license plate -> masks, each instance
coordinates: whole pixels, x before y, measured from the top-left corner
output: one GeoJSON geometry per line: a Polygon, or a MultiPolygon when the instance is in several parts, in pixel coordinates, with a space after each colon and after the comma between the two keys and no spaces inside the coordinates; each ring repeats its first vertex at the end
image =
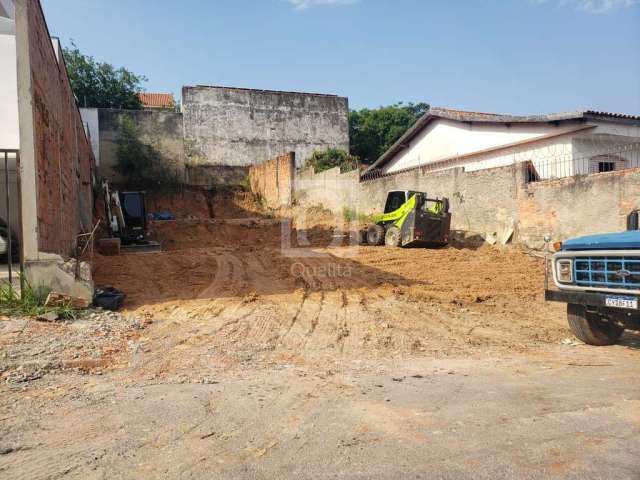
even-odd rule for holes
{"type": "Polygon", "coordinates": [[[638,299],[634,297],[614,296],[607,296],[605,299],[605,305],[608,307],[622,308],[629,309],[638,309],[638,299]]]}

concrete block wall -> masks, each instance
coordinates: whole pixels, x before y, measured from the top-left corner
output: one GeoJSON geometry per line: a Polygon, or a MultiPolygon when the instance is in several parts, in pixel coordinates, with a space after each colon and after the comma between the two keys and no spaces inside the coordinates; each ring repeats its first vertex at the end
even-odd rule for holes
{"type": "Polygon", "coordinates": [[[289,151],[295,152],[297,165],[301,165],[315,150],[323,150],[329,147],[349,149],[348,115],[348,102],[346,98],[330,95],[203,86],[187,87],[182,90],[186,162],[192,170],[220,165],[229,168],[245,168],[289,151]]]}
{"type": "Polygon", "coordinates": [[[296,202],[303,206],[321,205],[340,215],[345,207],[365,215],[378,212],[383,208],[387,192],[393,190],[413,190],[424,191],[431,197],[449,197],[452,214],[452,228],[482,234],[503,232],[513,227],[515,241],[531,248],[542,249],[544,235],[548,233],[555,240],[562,240],[581,235],[620,231],[626,229],[626,217],[632,210],[640,209],[640,169],[635,169],[532,183],[526,183],[525,163],[469,172],[459,168],[436,172],[423,172],[417,169],[360,183],[357,171],[341,174],[338,168],[316,173],[311,170],[297,171],[294,182],[294,195],[296,202]]]}
{"type": "Polygon", "coordinates": [[[527,240],[533,246],[549,231],[557,241],[581,235],[621,231],[625,229],[627,216],[631,211],[640,209],[640,169],[632,169],[526,184],[518,191],[519,233],[520,237],[527,240]]]}
{"type": "Polygon", "coordinates": [[[360,210],[362,206],[360,200],[361,189],[359,182],[359,174],[357,170],[341,174],[339,167],[334,168],[316,173],[313,168],[297,169],[294,178],[294,199],[299,204],[309,206],[321,205],[337,213],[342,212],[344,208],[356,209],[360,210]]]}
{"type": "Polygon", "coordinates": [[[293,198],[293,187],[295,167],[295,152],[290,152],[249,168],[249,183],[252,192],[260,197],[267,207],[274,208],[291,205],[293,198]]]}

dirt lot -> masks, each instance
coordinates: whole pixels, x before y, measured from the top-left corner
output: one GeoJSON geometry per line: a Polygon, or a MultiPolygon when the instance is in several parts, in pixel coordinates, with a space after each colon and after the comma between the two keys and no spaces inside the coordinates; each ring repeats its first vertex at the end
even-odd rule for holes
{"type": "Polygon", "coordinates": [[[296,235],[283,237],[281,221],[268,218],[223,219],[203,212],[207,219],[154,223],[153,230],[164,246],[163,253],[96,258],[96,283],[120,288],[128,294],[124,315],[90,314],[67,324],[20,319],[1,319],[0,476],[6,478],[482,478],[640,478],[640,437],[639,337],[630,333],[614,348],[593,348],[570,341],[562,306],[542,302],[542,261],[510,247],[451,247],[438,250],[329,246],[335,235],[322,221],[299,231],[311,244],[306,248],[287,249],[305,243],[296,235]]]}

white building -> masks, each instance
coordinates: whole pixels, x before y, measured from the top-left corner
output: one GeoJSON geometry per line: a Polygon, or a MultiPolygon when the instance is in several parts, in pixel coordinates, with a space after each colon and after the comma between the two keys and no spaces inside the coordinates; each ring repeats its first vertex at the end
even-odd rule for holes
{"type": "Polygon", "coordinates": [[[519,162],[528,162],[530,180],[536,180],[610,171],[640,166],[640,116],[627,115],[590,111],[531,116],[518,116],[471,112],[439,108],[432,108],[364,173],[371,175],[375,172],[389,174],[420,167],[432,170],[462,167],[469,171],[507,165],[519,162]]]}
{"type": "Polygon", "coordinates": [[[0,117],[0,148],[9,149],[19,149],[19,133],[17,75],[15,21],[15,8],[13,0],[0,0],[0,117]]]}

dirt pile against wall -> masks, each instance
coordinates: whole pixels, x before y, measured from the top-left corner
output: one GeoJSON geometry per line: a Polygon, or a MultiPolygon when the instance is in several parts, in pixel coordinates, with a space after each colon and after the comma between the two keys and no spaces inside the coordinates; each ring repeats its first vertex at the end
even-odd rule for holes
{"type": "Polygon", "coordinates": [[[204,189],[193,187],[183,187],[179,190],[174,192],[158,192],[148,191],[146,197],[147,211],[151,213],[156,212],[170,212],[178,219],[220,219],[258,217],[265,215],[264,209],[252,193],[244,190],[233,188],[204,189]]]}

